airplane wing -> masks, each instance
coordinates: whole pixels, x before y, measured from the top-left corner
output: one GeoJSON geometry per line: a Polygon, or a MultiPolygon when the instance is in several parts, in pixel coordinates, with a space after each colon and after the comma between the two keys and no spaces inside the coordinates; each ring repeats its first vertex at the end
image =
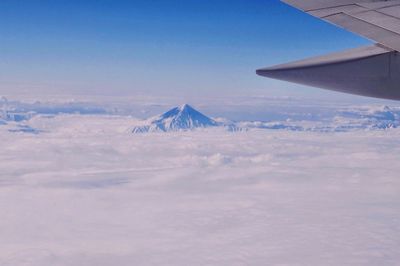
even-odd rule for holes
{"type": "Polygon", "coordinates": [[[394,50],[400,51],[400,0],[391,1],[383,0],[307,0],[282,0],[286,3],[312,15],[372,40],[381,44],[394,50]]]}
{"type": "Polygon", "coordinates": [[[374,41],[376,45],[301,61],[258,70],[257,74],[268,77],[338,91],[367,96],[400,100],[400,61],[397,51],[400,51],[400,0],[282,0],[282,2],[295,7],[311,15],[374,41]]]}

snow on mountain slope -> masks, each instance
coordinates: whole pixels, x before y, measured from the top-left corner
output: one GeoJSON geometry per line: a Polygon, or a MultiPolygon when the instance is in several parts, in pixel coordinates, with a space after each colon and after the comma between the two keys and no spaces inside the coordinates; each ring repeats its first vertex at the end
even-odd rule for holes
{"type": "Polygon", "coordinates": [[[346,132],[349,128],[358,129],[370,130],[377,129],[385,129],[396,128],[400,126],[400,108],[391,108],[387,106],[379,106],[373,107],[369,107],[360,107],[339,112],[339,114],[333,118],[332,124],[337,126],[337,128],[342,128],[346,132]]]}
{"type": "Polygon", "coordinates": [[[354,130],[384,130],[392,128],[396,128],[400,126],[400,109],[383,106],[350,107],[342,110],[338,110],[329,118],[318,120],[292,120],[290,116],[286,121],[247,121],[233,122],[223,118],[217,119],[211,119],[186,104],[180,107],[176,107],[161,115],[144,121],[132,129],[133,133],[158,132],[181,131],[192,130],[198,128],[220,127],[232,132],[241,131],[266,129],[275,130],[302,131],[341,132],[346,132],[354,130]]]}
{"type": "MultiPolygon", "coordinates": [[[[148,113],[154,113],[165,108],[165,105],[160,105],[155,109],[149,105],[145,107],[141,106],[126,108],[131,111],[118,111],[120,106],[94,104],[88,105],[84,103],[46,103],[36,102],[32,104],[15,101],[10,101],[4,98],[0,98],[0,120],[1,130],[26,133],[39,132],[43,130],[55,130],[50,124],[45,117],[60,118],[64,122],[79,118],[78,114],[98,117],[100,121],[118,120],[119,113],[126,117],[117,128],[124,128],[124,133],[166,132],[187,131],[197,129],[223,130],[232,132],[258,130],[307,131],[330,132],[345,132],[363,130],[387,130],[400,127],[400,107],[396,106],[374,105],[330,107],[320,107],[317,111],[325,114],[320,117],[315,109],[310,113],[302,107],[292,107],[289,102],[288,107],[277,107],[272,111],[272,107],[265,106],[267,111],[260,113],[252,120],[252,109],[244,111],[241,117],[236,116],[231,113],[222,111],[227,107],[210,108],[207,104],[203,105],[205,110],[217,116],[221,115],[229,118],[210,118],[186,104],[172,109],[161,115],[144,120],[138,120],[148,113]],[[135,111],[142,108],[142,116],[135,111]],[[73,115],[67,119],[66,114],[73,115]],[[109,116],[115,116],[112,120],[109,116]],[[30,128],[37,129],[36,132],[30,128]]],[[[85,124],[85,130],[91,131],[96,129],[85,124]]],[[[112,132],[114,124],[109,128],[112,132]]],[[[67,126],[63,125],[64,130],[67,126]]]]}
{"type": "Polygon", "coordinates": [[[149,119],[145,121],[143,125],[135,127],[132,131],[133,133],[156,132],[183,131],[192,130],[198,128],[216,127],[220,125],[219,123],[196,110],[188,104],[183,105],[172,109],[163,114],[149,119]]]}

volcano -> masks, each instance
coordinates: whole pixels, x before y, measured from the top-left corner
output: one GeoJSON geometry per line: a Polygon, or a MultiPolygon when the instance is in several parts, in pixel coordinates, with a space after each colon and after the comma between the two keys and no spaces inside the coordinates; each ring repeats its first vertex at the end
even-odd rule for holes
{"type": "Polygon", "coordinates": [[[143,125],[133,128],[132,132],[135,133],[158,132],[185,131],[193,130],[195,129],[213,127],[219,126],[219,123],[196,110],[188,104],[185,104],[179,107],[176,107],[158,116],[149,119],[145,121],[143,125]]]}

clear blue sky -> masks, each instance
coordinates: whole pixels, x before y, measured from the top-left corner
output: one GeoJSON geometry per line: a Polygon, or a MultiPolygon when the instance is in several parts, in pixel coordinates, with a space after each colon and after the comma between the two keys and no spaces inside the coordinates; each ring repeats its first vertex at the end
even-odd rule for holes
{"type": "Polygon", "coordinates": [[[320,91],[273,81],[256,76],[254,72],[256,68],[367,44],[367,41],[302,13],[275,0],[180,0],[141,0],[0,0],[0,94],[15,93],[87,94],[132,95],[143,93],[166,95],[182,94],[187,95],[259,94],[265,91],[265,95],[284,94],[314,94],[320,91]]]}

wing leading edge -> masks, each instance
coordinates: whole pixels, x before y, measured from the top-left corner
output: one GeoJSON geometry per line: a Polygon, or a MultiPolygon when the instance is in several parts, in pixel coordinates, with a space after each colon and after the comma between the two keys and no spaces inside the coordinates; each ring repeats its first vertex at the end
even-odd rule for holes
{"type": "Polygon", "coordinates": [[[400,100],[400,60],[397,51],[400,51],[400,0],[389,1],[377,0],[284,0],[282,1],[312,15],[375,41],[380,45],[364,47],[324,56],[257,70],[258,75],[332,90],[366,96],[381,98],[400,100]]]}

